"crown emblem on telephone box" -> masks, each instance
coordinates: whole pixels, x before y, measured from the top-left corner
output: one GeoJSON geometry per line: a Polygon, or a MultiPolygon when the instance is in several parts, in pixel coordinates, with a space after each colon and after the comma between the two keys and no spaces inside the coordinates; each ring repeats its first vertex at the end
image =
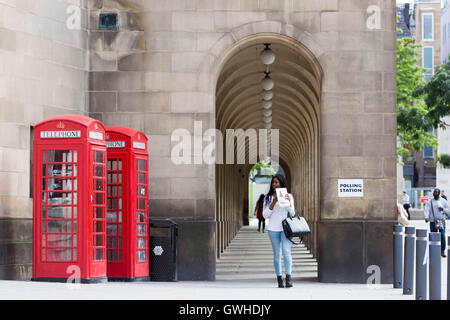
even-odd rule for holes
{"type": "Polygon", "coordinates": [[[65,127],[65,126],[61,121],[57,124],[57,128],[60,129],[64,129],[65,127]]]}

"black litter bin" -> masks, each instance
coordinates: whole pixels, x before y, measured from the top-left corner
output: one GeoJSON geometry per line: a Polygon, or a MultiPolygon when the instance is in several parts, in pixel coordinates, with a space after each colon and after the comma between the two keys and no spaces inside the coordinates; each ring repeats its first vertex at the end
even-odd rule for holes
{"type": "Polygon", "coordinates": [[[149,275],[151,281],[178,281],[177,264],[177,245],[176,247],[178,233],[177,224],[173,221],[169,219],[150,219],[149,244],[149,275]]]}

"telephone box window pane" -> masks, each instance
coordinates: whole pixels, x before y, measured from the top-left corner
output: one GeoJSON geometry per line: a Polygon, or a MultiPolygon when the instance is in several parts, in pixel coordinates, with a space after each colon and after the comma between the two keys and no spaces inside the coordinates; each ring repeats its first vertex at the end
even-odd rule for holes
{"type": "Polygon", "coordinates": [[[146,200],[144,199],[138,199],[138,209],[143,210],[145,210],[145,204],[146,200]]]}
{"type": "Polygon", "coordinates": [[[50,192],[49,192],[49,204],[56,205],[67,204],[71,204],[71,193],[50,192]]]}
{"type": "Polygon", "coordinates": [[[48,151],[48,162],[72,162],[71,150],[52,150],[50,151],[48,151]]]}
{"type": "Polygon", "coordinates": [[[46,204],[46,194],[44,191],[42,194],[42,203],[45,204],[46,204]]]}
{"type": "Polygon", "coordinates": [[[104,217],[104,211],[103,207],[95,207],[95,218],[98,219],[103,219],[104,217]]]}
{"type": "Polygon", "coordinates": [[[102,235],[96,235],[95,238],[95,242],[94,246],[99,247],[104,246],[104,236],[102,235]]]}
{"type": "Polygon", "coordinates": [[[47,247],[47,237],[44,233],[42,236],[42,247],[47,247]]]}
{"type": "Polygon", "coordinates": [[[43,221],[42,224],[42,232],[45,233],[47,232],[46,225],[46,221],[43,221]]]}
{"type": "Polygon", "coordinates": [[[146,178],[146,174],[144,173],[138,173],[138,183],[141,184],[145,184],[146,178]]]}
{"type": "Polygon", "coordinates": [[[74,160],[72,161],[76,163],[77,161],[77,151],[75,151],[77,150],[73,151],[74,155],[74,160]]]}
{"type": "Polygon", "coordinates": [[[146,248],[145,243],[146,243],[145,238],[139,238],[137,239],[138,243],[137,245],[139,249],[144,249],[146,248]]]}
{"type": "Polygon", "coordinates": [[[145,197],[146,195],[146,187],[144,186],[138,186],[138,197],[145,197]]]}
{"type": "Polygon", "coordinates": [[[95,196],[95,204],[100,205],[104,204],[104,194],[102,193],[96,193],[95,196]]]}
{"type": "Polygon", "coordinates": [[[72,246],[72,242],[71,235],[61,235],[57,234],[55,235],[49,234],[48,237],[48,246],[51,247],[70,247],[72,246]]]}
{"type": "Polygon", "coordinates": [[[43,182],[43,186],[42,190],[47,190],[47,187],[46,180],[44,177],[43,182]]]}
{"type": "Polygon", "coordinates": [[[76,261],[77,259],[77,249],[73,249],[73,260],[76,261]]]}
{"type": "Polygon", "coordinates": [[[77,207],[73,207],[73,218],[76,219],[77,217],[77,207]]]}
{"type": "Polygon", "coordinates": [[[116,160],[112,160],[112,170],[116,171],[117,169],[117,161],[116,160]]]}
{"type": "Polygon", "coordinates": [[[108,226],[107,224],[107,234],[112,236],[117,235],[117,225],[113,225],[109,224],[108,226]]]}
{"type": "Polygon", "coordinates": [[[77,191],[77,179],[73,179],[73,190],[77,191]]]}
{"type": "Polygon", "coordinates": [[[72,189],[72,183],[73,185],[72,179],[48,179],[48,190],[58,190],[71,191],[72,189]]]}
{"type": "Polygon", "coordinates": [[[47,261],[71,261],[72,259],[72,249],[60,248],[47,248],[47,257],[48,257],[47,261]]]}
{"type": "Polygon", "coordinates": [[[47,219],[47,207],[42,207],[42,219],[47,219]]]}
{"type": "Polygon", "coordinates": [[[138,235],[143,236],[145,236],[146,232],[145,234],[145,225],[140,225],[136,226],[138,227],[138,235]]]}
{"type": "Polygon", "coordinates": [[[50,220],[49,222],[48,220],[48,233],[63,233],[72,232],[71,223],[71,221],[54,221],[50,220]]]}
{"type": "Polygon", "coordinates": [[[96,151],[95,154],[95,162],[98,163],[104,163],[104,154],[105,153],[96,151]]]}
{"type": "Polygon", "coordinates": [[[103,249],[95,249],[95,258],[94,256],[95,261],[99,261],[103,260],[103,249]]]}
{"type": "Polygon", "coordinates": [[[118,235],[122,235],[122,226],[120,223],[118,226],[118,235]]]}
{"type": "Polygon", "coordinates": [[[145,212],[138,212],[138,222],[141,223],[145,223],[146,221],[146,217],[145,212]]]}
{"type": "MultiPolygon", "coordinates": [[[[72,176],[72,165],[60,164],[56,164],[52,165],[48,165],[48,170],[47,172],[49,177],[55,177],[64,176],[62,177],[68,176],[72,176]]],[[[73,175],[76,176],[76,173],[73,175]]]]}
{"type": "Polygon", "coordinates": [[[115,262],[113,261],[117,261],[117,251],[113,250],[109,251],[108,252],[108,261],[115,262]]]}
{"type": "Polygon", "coordinates": [[[144,251],[138,251],[138,258],[139,256],[138,260],[141,261],[146,261],[146,252],[144,251]]]}
{"type": "Polygon", "coordinates": [[[144,160],[138,160],[138,171],[147,171],[146,168],[146,161],[144,160]]]}
{"type": "Polygon", "coordinates": [[[118,238],[118,248],[121,249],[122,249],[122,238],[118,238]]]}
{"type": "Polygon", "coordinates": [[[117,247],[117,239],[114,237],[108,237],[107,242],[107,248],[110,249],[116,249],[117,247]]]}
{"type": "Polygon", "coordinates": [[[47,162],[46,161],[46,151],[43,151],[43,163],[47,162]]]}
{"type": "Polygon", "coordinates": [[[96,179],[95,182],[95,191],[104,191],[104,184],[103,180],[96,179]]]}
{"type": "Polygon", "coordinates": [[[48,207],[48,218],[53,219],[71,219],[72,217],[72,208],[70,207],[48,207]]]}
{"type": "Polygon", "coordinates": [[[120,158],[118,161],[118,170],[121,171],[122,169],[122,161],[120,158]]]}
{"type": "Polygon", "coordinates": [[[74,200],[73,204],[77,204],[77,193],[74,193],[74,200]]]}
{"type": "Polygon", "coordinates": [[[72,204],[71,203],[72,194],[71,193],[51,192],[50,192],[48,193],[49,199],[48,198],[49,204],[56,205],[72,204]]]}
{"type": "Polygon", "coordinates": [[[107,215],[107,222],[109,223],[113,223],[117,222],[117,213],[115,212],[108,212],[107,215]]]}
{"type": "Polygon", "coordinates": [[[104,232],[103,225],[104,227],[103,222],[104,221],[96,221],[95,224],[95,232],[100,233],[104,232]]]}
{"type": "Polygon", "coordinates": [[[77,221],[74,221],[73,224],[73,228],[74,228],[73,232],[76,233],[77,233],[77,221]]]}
{"type": "Polygon", "coordinates": [[[118,261],[122,261],[122,251],[118,251],[118,261]]]}
{"type": "Polygon", "coordinates": [[[104,167],[100,165],[96,165],[95,168],[95,177],[104,177],[104,167]]]}
{"type": "Polygon", "coordinates": [[[77,235],[74,235],[73,238],[73,246],[76,247],[77,247],[77,235]]]}
{"type": "Polygon", "coordinates": [[[43,171],[42,176],[43,174],[43,177],[47,176],[46,165],[43,165],[42,167],[43,171]]]}
{"type": "Polygon", "coordinates": [[[122,186],[118,186],[118,196],[122,196],[122,186]]]}

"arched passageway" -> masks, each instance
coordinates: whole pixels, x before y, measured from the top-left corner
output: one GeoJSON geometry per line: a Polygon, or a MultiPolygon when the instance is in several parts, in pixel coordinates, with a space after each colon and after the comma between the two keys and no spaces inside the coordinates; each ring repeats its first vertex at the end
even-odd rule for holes
{"type": "MultiPolygon", "coordinates": [[[[274,129],[279,129],[279,147],[277,156],[280,164],[285,171],[289,188],[295,199],[296,208],[309,222],[312,232],[306,244],[313,254],[317,255],[317,227],[320,213],[319,209],[320,197],[319,193],[320,173],[319,139],[320,125],[320,105],[322,70],[316,58],[306,47],[296,40],[283,35],[267,33],[254,35],[240,40],[230,49],[224,62],[216,83],[216,128],[222,132],[225,141],[227,136],[226,131],[230,129],[254,130],[258,131],[266,128],[263,114],[261,82],[265,76],[266,66],[261,62],[259,55],[265,48],[264,44],[269,43],[271,48],[276,54],[276,60],[269,68],[274,83],[272,103],[272,138],[275,138],[274,129]]],[[[235,156],[234,163],[226,164],[227,147],[223,149],[223,164],[216,164],[216,219],[217,223],[216,238],[217,257],[219,257],[243,225],[244,217],[248,215],[248,184],[249,172],[254,163],[249,163],[249,157],[256,145],[254,136],[249,135],[244,146],[237,146],[236,139],[232,151],[235,155],[245,152],[245,163],[238,164],[235,156]]]]}

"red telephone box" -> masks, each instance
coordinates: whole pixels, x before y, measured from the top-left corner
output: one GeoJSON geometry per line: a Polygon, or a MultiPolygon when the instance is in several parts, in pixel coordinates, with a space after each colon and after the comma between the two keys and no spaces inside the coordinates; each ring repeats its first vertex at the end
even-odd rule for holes
{"type": "Polygon", "coordinates": [[[106,241],[106,155],[105,129],[101,122],[81,115],[62,115],[40,122],[35,126],[34,149],[34,159],[33,244],[33,281],[65,281],[69,278],[79,278],[82,283],[107,282],[106,241]]]}
{"type": "Polygon", "coordinates": [[[148,140],[145,134],[139,131],[124,127],[106,127],[107,159],[107,255],[108,267],[107,271],[108,279],[124,281],[149,280],[148,225],[148,157],[147,144],[148,140]]]}

